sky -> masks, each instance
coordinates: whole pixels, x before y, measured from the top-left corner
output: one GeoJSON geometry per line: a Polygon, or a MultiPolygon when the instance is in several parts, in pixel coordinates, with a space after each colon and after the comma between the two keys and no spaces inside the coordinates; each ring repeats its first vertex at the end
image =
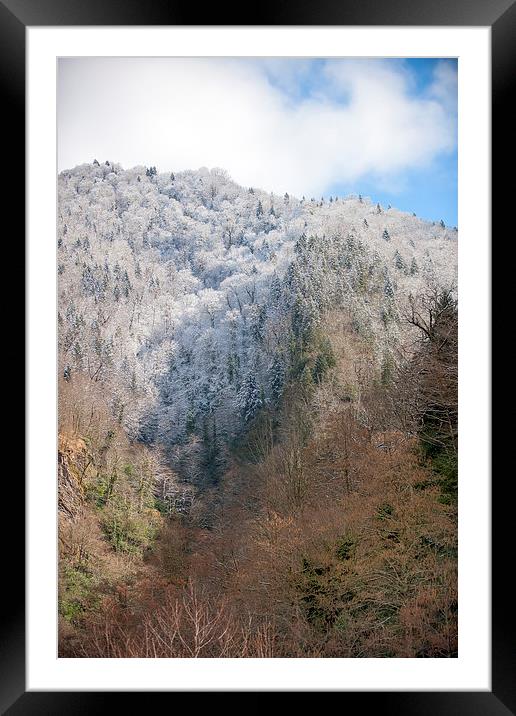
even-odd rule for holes
{"type": "Polygon", "coordinates": [[[159,172],[218,167],[226,169],[237,183],[283,194],[318,198],[355,193],[433,221],[443,219],[447,225],[457,226],[457,60],[448,59],[175,58],[88,58],[60,58],[58,70],[58,171],[86,162],[110,160],[127,168],[138,165],[156,166],[159,172]]]}

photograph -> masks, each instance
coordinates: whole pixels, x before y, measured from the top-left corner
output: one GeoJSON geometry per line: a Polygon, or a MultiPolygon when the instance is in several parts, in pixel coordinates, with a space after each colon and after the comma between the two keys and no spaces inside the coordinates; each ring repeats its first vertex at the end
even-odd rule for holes
{"type": "Polygon", "coordinates": [[[214,6],[206,11],[156,0],[0,0],[0,91],[5,108],[6,214],[15,219],[4,238],[25,269],[25,475],[6,477],[6,506],[20,518],[5,551],[8,584],[0,649],[0,713],[13,716],[101,713],[127,693],[135,707],[184,693],[337,692],[344,708],[368,708],[388,715],[505,716],[516,712],[512,591],[507,588],[513,505],[496,469],[496,441],[510,444],[493,425],[494,297],[509,281],[496,278],[493,248],[511,208],[513,187],[500,176],[511,155],[516,0],[439,5],[428,0],[392,0],[381,5],[345,2],[308,8],[291,2],[253,10],[252,19],[214,6]]]}
{"type": "Polygon", "coordinates": [[[57,285],[57,378],[58,658],[231,659],[456,659],[461,656],[458,641],[458,456],[459,452],[458,367],[458,71],[458,57],[246,57],[82,56],[56,57],[57,164],[56,257],[57,285]]]}

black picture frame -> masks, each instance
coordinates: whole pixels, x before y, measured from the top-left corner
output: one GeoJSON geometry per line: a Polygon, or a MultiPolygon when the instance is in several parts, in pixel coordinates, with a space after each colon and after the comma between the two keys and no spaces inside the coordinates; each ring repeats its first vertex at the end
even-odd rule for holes
{"type": "MultiPolygon", "coordinates": [[[[4,167],[6,205],[13,216],[25,217],[24,193],[25,179],[25,35],[27,26],[168,25],[238,25],[487,26],[491,28],[492,52],[492,234],[500,237],[504,211],[511,207],[513,183],[501,181],[501,171],[514,151],[514,120],[511,111],[511,81],[516,69],[516,3],[512,0],[391,0],[319,1],[316,5],[303,0],[284,0],[252,6],[248,16],[242,10],[228,9],[216,3],[200,11],[198,6],[169,0],[0,0],[0,83],[4,120],[4,152],[11,155],[4,167]]],[[[342,694],[347,708],[359,696],[361,705],[382,713],[435,715],[462,714],[500,716],[516,712],[516,641],[514,637],[514,597],[506,582],[511,560],[508,545],[512,545],[512,504],[506,497],[503,472],[493,484],[492,497],[492,692],[346,692],[342,694]]],[[[2,637],[0,641],[0,710],[13,716],[20,714],[80,714],[120,708],[121,692],[25,692],[25,629],[24,550],[23,532],[18,525],[15,537],[4,542],[4,568],[2,637]]],[[[4,510],[16,508],[21,515],[25,488],[18,471],[8,479],[4,510]]],[[[170,694],[129,693],[132,708],[147,705],[150,695],[170,698],[170,694]]],[[[11,243],[21,248],[24,262],[21,218],[9,234],[11,243]]],[[[504,439],[497,430],[498,444],[504,439]]]]}

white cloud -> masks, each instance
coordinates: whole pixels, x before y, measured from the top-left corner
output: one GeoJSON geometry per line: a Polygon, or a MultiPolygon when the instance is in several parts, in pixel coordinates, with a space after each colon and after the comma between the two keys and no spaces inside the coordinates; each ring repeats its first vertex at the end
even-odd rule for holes
{"type": "Polygon", "coordinates": [[[64,169],[86,161],[110,159],[128,167],[139,164],[156,165],[160,171],[222,166],[241,184],[300,195],[319,195],[335,182],[350,183],[372,175],[380,181],[401,172],[428,164],[438,153],[453,149],[455,140],[456,75],[448,63],[437,63],[433,82],[424,96],[414,96],[406,68],[400,62],[378,61],[331,60],[319,67],[318,83],[303,100],[298,94],[314,67],[308,62],[192,59],[91,58],[61,60],[59,75],[59,168],[64,169]]]}

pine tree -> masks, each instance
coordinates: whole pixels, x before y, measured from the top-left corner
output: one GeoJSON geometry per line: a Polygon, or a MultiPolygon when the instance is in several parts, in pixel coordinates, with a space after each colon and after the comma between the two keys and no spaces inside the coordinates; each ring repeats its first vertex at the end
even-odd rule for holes
{"type": "Polygon", "coordinates": [[[203,451],[201,461],[204,479],[208,484],[217,485],[224,471],[225,465],[224,455],[220,439],[218,435],[216,421],[213,416],[206,416],[203,421],[203,451]]]}
{"type": "Polygon", "coordinates": [[[285,382],[285,367],[283,361],[279,355],[276,355],[273,360],[269,373],[270,377],[270,390],[272,402],[274,406],[278,405],[282,395],[285,382]]]}
{"type": "Polygon", "coordinates": [[[394,264],[397,270],[404,270],[406,266],[404,261],[401,255],[398,250],[396,250],[394,256],[394,264]]]}
{"type": "Polygon", "coordinates": [[[382,234],[382,238],[386,241],[390,241],[390,237],[389,233],[387,229],[384,229],[382,234]]]}
{"type": "Polygon", "coordinates": [[[302,256],[306,252],[307,248],[307,235],[303,232],[296,242],[295,247],[294,245],[294,250],[297,256],[302,256]]]}
{"type": "Polygon", "coordinates": [[[131,290],[131,285],[127,271],[124,271],[123,277],[122,280],[122,291],[125,298],[128,298],[129,294],[131,290]]]}
{"type": "Polygon", "coordinates": [[[243,419],[246,424],[251,422],[261,408],[263,403],[256,378],[255,371],[251,369],[248,372],[245,378],[239,393],[239,403],[243,419]]]}
{"type": "Polygon", "coordinates": [[[384,295],[389,298],[393,298],[394,296],[394,289],[391,281],[389,276],[387,275],[385,276],[384,285],[384,295]]]}
{"type": "Polygon", "coordinates": [[[256,309],[252,317],[250,324],[250,333],[252,337],[257,343],[261,343],[264,338],[266,315],[265,306],[256,307],[254,306],[252,307],[256,309]]]}
{"type": "Polygon", "coordinates": [[[270,303],[275,307],[279,306],[282,294],[281,282],[279,278],[275,272],[272,278],[269,291],[270,303]]]}

